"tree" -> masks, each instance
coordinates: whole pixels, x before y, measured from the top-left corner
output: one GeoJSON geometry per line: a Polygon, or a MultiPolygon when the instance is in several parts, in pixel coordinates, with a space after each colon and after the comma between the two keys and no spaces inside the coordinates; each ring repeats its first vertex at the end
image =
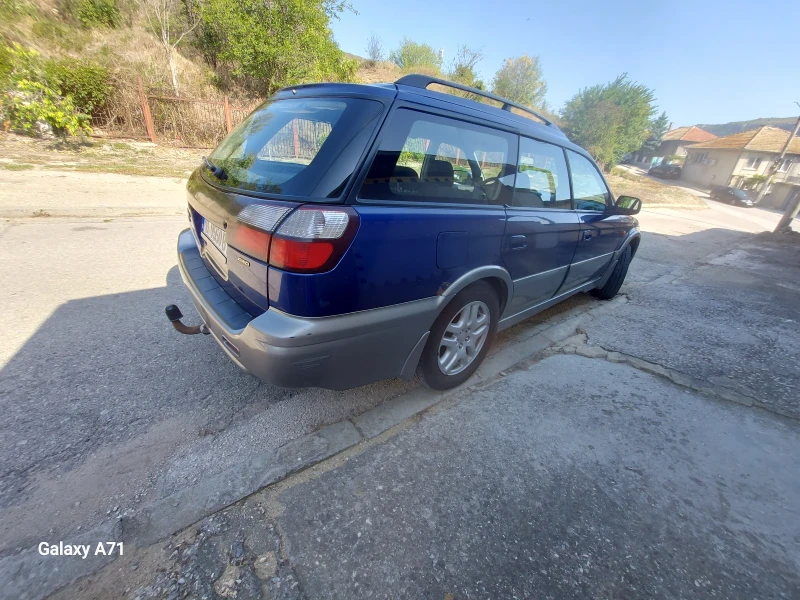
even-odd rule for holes
{"type": "Polygon", "coordinates": [[[184,3],[180,0],[138,0],[147,19],[150,28],[157,36],[166,54],[168,65],[170,70],[172,85],[175,94],[179,96],[179,87],[177,61],[177,47],[186,36],[198,26],[199,20],[195,18],[194,14],[184,9],[184,3]]]}
{"type": "Polygon", "coordinates": [[[659,147],[663,141],[664,137],[668,130],[669,124],[669,120],[665,111],[659,116],[651,121],[648,132],[648,137],[642,146],[642,150],[649,152],[655,152],[659,147]]]}
{"type": "Polygon", "coordinates": [[[197,10],[209,35],[218,49],[216,60],[230,70],[231,74],[259,95],[270,95],[281,87],[300,83],[320,81],[352,81],[357,67],[356,61],[347,58],[335,42],[329,26],[330,20],[349,8],[347,3],[336,0],[204,0],[197,4],[197,10]]]}
{"type": "Polygon", "coordinates": [[[418,70],[433,72],[438,74],[441,69],[441,60],[438,53],[430,45],[418,43],[408,39],[404,38],[399,47],[390,53],[390,60],[396,64],[399,68],[405,71],[418,70]]]}
{"type": "Polygon", "coordinates": [[[571,140],[591,153],[600,165],[607,171],[619,162],[625,154],[639,149],[647,138],[651,119],[655,112],[653,91],[645,86],[628,80],[627,74],[623,74],[612,82],[583,89],[567,102],[562,112],[564,127],[571,140]]]}
{"type": "Polygon", "coordinates": [[[493,93],[518,103],[532,108],[541,107],[544,103],[547,87],[542,77],[542,70],[538,56],[530,57],[525,54],[515,59],[507,59],[495,75],[493,83],[493,93]]]}
{"type": "Polygon", "coordinates": [[[484,83],[477,76],[475,69],[476,65],[484,58],[481,50],[474,50],[464,45],[458,47],[456,54],[446,71],[447,78],[452,81],[480,89],[484,89],[484,83]]]}
{"type": "Polygon", "coordinates": [[[373,33],[368,40],[366,50],[368,59],[374,64],[384,60],[384,50],[380,38],[373,33]]]}

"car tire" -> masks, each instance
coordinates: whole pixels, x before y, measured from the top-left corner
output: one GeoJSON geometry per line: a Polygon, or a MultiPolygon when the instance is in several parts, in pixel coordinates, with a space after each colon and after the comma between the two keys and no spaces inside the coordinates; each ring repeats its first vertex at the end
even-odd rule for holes
{"type": "Polygon", "coordinates": [[[633,253],[630,246],[627,245],[607,282],[602,288],[598,288],[591,290],[591,294],[596,297],[603,300],[608,300],[617,295],[626,277],[633,253]]]}
{"type": "Polygon", "coordinates": [[[736,204],[736,200],[735,198],[731,198],[729,201],[729,203],[731,206],[735,206],[736,204]]]}
{"type": "Polygon", "coordinates": [[[444,308],[432,326],[428,340],[421,356],[417,371],[417,375],[423,384],[435,390],[446,390],[460,385],[472,376],[484,359],[496,335],[500,312],[497,294],[488,282],[480,281],[469,286],[457,294],[444,308]],[[474,346],[476,338],[473,334],[476,325],[486,324],[485,334],[479,343],[479,347],[474,346]],[[470,340],[475,354],[469,355],[470,340]],[[452,359],[456,361],[450,369],[446,368],[452,359]]]}

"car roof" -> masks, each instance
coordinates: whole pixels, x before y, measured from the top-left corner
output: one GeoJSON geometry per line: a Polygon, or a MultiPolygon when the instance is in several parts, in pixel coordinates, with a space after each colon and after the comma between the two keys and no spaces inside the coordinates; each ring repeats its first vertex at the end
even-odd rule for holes
{"type": "Polygon", "coordinates": [[[370,97],[387,100],[397,99],[459,113],[503,128],[516,130],[519,134],[529,136],[567,148],[588,157],[592,157],[582,148],[572,143],[562,131],[554,124],[541,123],[525,116],[477,101],[420,87],[395,83],[389,84],[365,84],[320,83],[300,85],[284,88],[275,94],[276,100],[294,97],[341,96],[370,97]]]}

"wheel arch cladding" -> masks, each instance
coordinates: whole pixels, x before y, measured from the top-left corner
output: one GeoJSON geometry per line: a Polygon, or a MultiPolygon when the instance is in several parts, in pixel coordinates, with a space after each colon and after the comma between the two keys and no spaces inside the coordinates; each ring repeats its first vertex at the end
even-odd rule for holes
{"type": "Polygon", "coordinates": [[[631,259],[635,256],[641,241],[641,237],[637,235],[629,242],[629,246],[631,247],[632,254],[631,259]]]}
{"type": "Polygon", "coordinates": [[[506,282],[499,278],[495,277],[491,277],[478,281],[486,281],[491,285],[497,295],[499,306],[499,314],[503,316],[509,295],[509,291],[506,282]]]}
{"type": "Polygon", "coordinates": [[[498,300],[499,310],[499,314],[502,316],[509,298],[510,290],[506,281],[499,277],[489,276],[473,280],[463,285],[460,285],[455,293],[448,294],[448,300],[441,308],[438,314],[441,314],[445,307],[460,293],[477,284],[484,283],[488,284],[494,292],[498,300]]]}

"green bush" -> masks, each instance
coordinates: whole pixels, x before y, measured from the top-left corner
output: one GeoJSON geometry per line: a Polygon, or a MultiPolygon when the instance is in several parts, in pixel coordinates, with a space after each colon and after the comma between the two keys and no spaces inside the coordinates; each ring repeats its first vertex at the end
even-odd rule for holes
{"type": "Polygon", "coordinates": [[[45,63],[37,51],[15,44],[11,46],[0,46],[0,119],[4,128],[30,134],[44,134],[50,129],[55,135],[90,133],[90,117],[79,109],[73,101],[71,94],[79,91],[82,103],[91,103],[103,99],[102,89],[93,87],[102,74],[96,65],[86,66],[78,62],[78,68],[68,63],[58,70],[58,78],[49,72],[60,63],[45,63]],[[60,86],[71,85],[71,93],[65,93],[60,86]],[[87,69],[91,76],[84,74],[87,69]]]}
{"type": "Polygon", "coordinates": [[[121,24],[121,15],[116,0],[67,0],[66,11],[86,27],[93,27],[104,26],[114,28],[121,24]]]}
{"type": "Polygon", "coordinates": [[[86,60],[65,59],[58,61],[51,61],[45,66],[47,84],[60,95],[66,97],[70,97],[75,107],[80,111],[87,114],[95,114],[103,108],[108,100],[112,91],[108,69],[96,63],[86,60]]]}
{"type": "Polygon", "coordinates": [[[748,189],[753,190],[757,188],[767,180],[767,175],[756,174],[749,177],[744,180],[743,183],[744,188],[748,189]]]}
{"type": "Polygon", "coordinates": [[[18,80],[25,79],[38,81],[44,78],[43,62],[40,55],[36,50],[28,49],[16,43],[10,46],[0,45],[0,89],[4,90],[14,85],[18,80]]]}
{"type": "Polygon", "coordinates": [[[23,79],[16,83],[15,89],[5,92],[3,99],[3,109],[10,129],[30,134],[41,134],[40,123],[48,124],[55,135],[90,133],[89,120],[88,116],[77,111],[70,98],[62,97],[42,83],[23,79]]]}

